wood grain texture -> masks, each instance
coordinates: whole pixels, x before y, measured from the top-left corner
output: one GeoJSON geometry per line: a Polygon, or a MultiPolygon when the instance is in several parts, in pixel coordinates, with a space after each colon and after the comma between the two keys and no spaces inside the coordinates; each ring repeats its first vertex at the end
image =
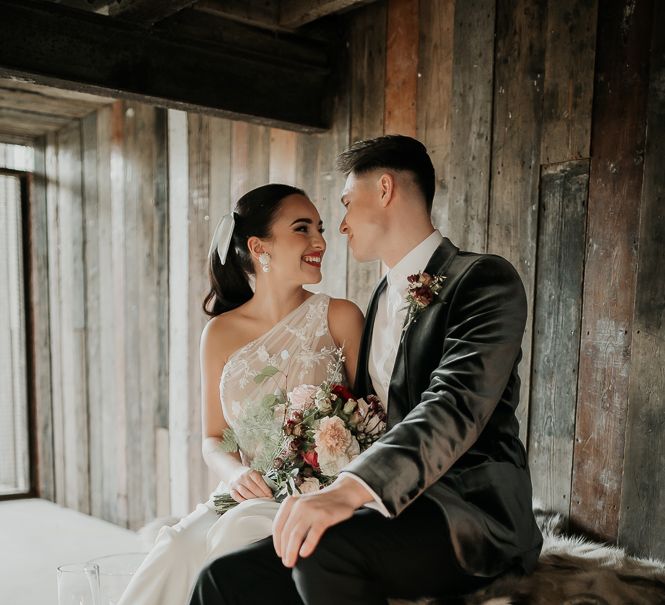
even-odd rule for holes
{"type": "Polygon", "coordinates": [[[455,5],[454,0],[420,0],[420,37],[418,66],[417,115],[417,138],[426,145],[436,173],[436,188],[432,213],[432,222],[445,234],[449,233],[448,211],[450,175],[451,118],[453,65],[453,40],[455,5]]]}
{"type": "Polygon", "coordinates": [[[548,164],[589,157],[590,151],[591,120],[598,6],[598,0],[565,0],[557,2],[549,2],[547,6],[546,52],[543,106],[543,133],[541,141],[541,163],[548,164]]]}
{"type": "Polygon", "coordinates": [[[539,218],[537,275],[535,293],[533,364],[531,380],[531,402],[528,452],[534,495],[547,509],[559,512],[567,517],[569,513],[575,422],[582,294],[585,246],[585,222],[588,190],[589,160],[574,160],[566,163],[543,167],[541,174],[539,218]]]}
{"type": "Polygon", "coordinates": [[[58,132],[58,185],[57,203],[59,212],[60,259],[61,343],[59,353],[62,359],[62,392],[64,459],[64,501],[67,506],[86,513],[90,512],[88,408],[86,362],[84,248],[81,146],[81,133],[79,123],[58,132]]]}
{"type": "MultiPolygon", "coordinates": [[[[123,360],[116,358],[115,308],[116,298],[114,293],[115,271],[112,260],[118,255],[113,253],[115,236],[121,236],[122,231],[113,226],[114,208],[113,201],[118,193],[116,185],[112,184],[112,169],[117,163],[117,149],[113,141],[114,116],[118,119],[118,107],[106,107],[98,111],[96,117],[96,142],[94,151],[96,156],[97,214],[96,231],[87,231],[86,236],[92,247],[93,241],[97,251],[91,250],[89,271],[95,270],[94,259],[98,259],[97,271],[99,335],[99,358],[89,355],[88,366],[92,380],[99,380],[99,402],[90,401],[91,417],[91,428],[98,422],[94,444],[101,452],[100,467],[94,466],[95,459],[91,456],[91,478],[98,474],[102,476],[101,518],[117,523],[126,524],[126,515],[119,510],[119,494],[125,493],[125,486],[119,483],[124,474],[118,468],[118,462],[125,463],[125,453],[117,453],[120,436],[124,431],[108,431],[104,427],[115,426],[118,420],[117,408],[119,401],[124,401],[124,385],[116,380],[117,365],[123,360]]],[[[95,296],[92,283],[87,288],[88,296],[95,296]]]]}
{"type": "Polygon", "coordinates": [[[45,159],[45,169],[48,231],[49,311],[49,336],[51,345],[52,397],[53,440],[55,487],[55,501],[61,505],[65,504],[64,466],[65,462],[63,436],[62,358],[60,353],[61,345],[61,311],[60,288],[61,290],[59,243],[60,239],[59,224],[59,211],[57,200],[58,166],[57,139],[54,134],[46,136],[45,159]]]}
{"type": "MultiPolygon", "coordinates": [[[[231,179],[232,121],[216,118],[209,118],[209,159],[210,165],[208,211],[209,217],[207,242],[210,242],[219,219],[225,214],[233,210],[236,201],[230,197],[231,179]]],[[[192,282],[195,276],[198,281],[197,290],[203,293],[196,311],[199,322],[199,329],[202,330],[208,318],[200,310],[200,305],[209,288],[209,283],[207,271],[201,271],[196,267],[197,274],[192,276],[192,282]]],[[[218,485],[220,478],[207,469],[201,455],[199,464],[207,471],[208,490],[209,494],[218,485]]],[[[190,353],[198,360],[198,349],[190,353]]],[[[201,397],[199,387],[199,402],[201,397]]]]}
{"type": "Polygon", "coordinates": [[[296,133],[279,129],[272,128],[270,132],[269,171],[269,183],[281,183],[295,186],[299,186],[296,180],[296,149],[298,137],[296,133]]]}
{"type": "Polygon", "coordinates": [[[537,226],[538,188],[540,172],[540,149],[544,64],[544,36],[546,5],[544,1],[521,0],[516,2],[499,2],[497,5],[491,187],[487,251],[507,258],[516,268],[525,286],[529,308],[526,328],[522,346],[523,356],[520,366],[521,388],[520,405],[517,411],[522,441],[527,442],[531,362],[531,354],[537,226]]]}
{"type": "Polygon", "coordinates": [[[103,492],[104,472],[104,437],[103,409],[104,399],[102,375],[105,361],[101,354],[103,326],[103,319],[101,315],[101,299],[100,276],[103,269],[103,258],[99,245],[99,188],[97,178],[97,113],[93,112],[80,122],[82,147],[82,192],[84,203],[85,278],[87,389],[89,431],[90,513],[94,516],[103,518],[104,513],[103,492]]]}
{"type": "Polygon", "coordinates": [[[619,543],[630,551],[665,560],[665,521],[662,514],[662,504],[665,499],[665,472],[662,462],[665,458],[665,426],[663,422],[663,396],[665,390],[665,280],[662,269],[662,254],[665,243],[665,173],[662,168],[665,155],[665,42],[660,25],[665,22],[665,5],[657,1],[654,6],[647,115],[645,160],[641,202],[635,309],[632,331],[629,399],[621,506],[619,525],[619,543]]]}
{"type": "Polygon", "coordinates": [[[387,29],[385,83],[385,105],[384,130],[386,134],[400,134],[415,137],[417,126],[416,104],[418,81],[419,19],[419,0],[389,0],[387,6],[387,29]]]}
{"type": "Polygon", "coordinates": [[[5,0],[0,28],[0,76],[21,76],[45,84],[132,100],[149,101],[173,108],[207,112],[212,115],[253,120],[259,123],[308,131],[326,129],[329,125],[324,105],[330,76],[330,67],[324,43],[301,35],[292,37],[285,43],[273,36],[268,48],[250,43],[250,49],[227,43],[201,44],[199,36],[187,37],[186,32],[164,28],[156,35],[146,35],[145,26],[84,11],[75,10],[57,3],[39,4],[5,0]]]}
{"type": "Polygon", "coordinates": [[[494,60],[495,0],[470,0],[456,3],[454,14],[454,27],[451,123],[446,235],[461,249],[482,252],[486,252],[489,204],[494,60]]]}
{"type": "Polygon", "coordinates": [[[32,196],[29,208],[31,271],[30,275],[32,298],[31,312],[32,334],[33,340],[31,344],[34,376],[33,391],[35,403],[36,457],[37,482],[36,487],[39,497],[49,500],[55,500],[55,475],[53,441],[53,419],[51,385],[50,326],[49,317],[48,228],[47,184],[46,177],[46,140],[43,136],[36,142],[34,152],[34,171],[32,181],[32,196]]]}
{"type": "MultiPolygon", "coordinates": [[[[350,73],[351,86],[350,97],[350,143],[383,135],[384,129],[384,113],[387,9],[385,3],[376,3],[355,12],[350,22],[349,39],[349,51],[351,60],[350,73]]],[[[347,260],[347,297],[356,303],[361,309],[365,310],[373,288],[381,274],[380,262],[358,263],[349,252],[347,260]]]]}
{"type": "Polygon", "coordinates": [[[572,522],[602,539],[612,541],[617,537],[621,496],[629,380],[637,263],[637,247],[645,136],[649,46],[650,41],[652,2],[614,1],[605,3],[599,14],[594,109],[591,147],[593,151],[590,179],[586,262],[573,478],[572,522]]]}
{"type": "Polygon", "coordinates": [[[171,489],[170,494],[171,514],[182,516],[190,512],[190,470],[189,419],[189,378],[188,365],[191,352],[189,346],[189,258],[187,252],[189,245],[189,230],[188,223],[189,201],[188,118],[185,112],[168,110],[169,241],[169,444],[171,489]]]}
{"type": "Polygon", "coordinates": [[[126,289],[127,253],[125,243],[125,197],[124,118],[124,102],[118,101],[113,104],[110,119],[109,189],[110,222],[111,226],[111,262],[112,281],[111,286],[112,300],[114,380],[113,425],[124,428],[115,432],[113,445],[115,477],[115,509],[119,525],[127,525],[129,521],[129,496],[127,418],[128,393],[126,388],[127,376],[127,327],[126,304],[127,296],[126,289]]]}
{"type": "Polygon", "coordinates": [[[200,309],[204,297],[207,291],[206,272],[210,236],[209,213],[210,187],[210,124],[207,117],[195,114],[189,114],[188,119],[189,180],[188,241],[188,286],[187,349],[188,353],[187,366],[188,386],[187,395],[188,415],[188,463],[190,472],[189,481],[189,505],[190,511],[207,496],[209,480],[206,468],[201,456],[201,410],[199,346],[201,332],[205,323],[205,317],[200,309]]]}

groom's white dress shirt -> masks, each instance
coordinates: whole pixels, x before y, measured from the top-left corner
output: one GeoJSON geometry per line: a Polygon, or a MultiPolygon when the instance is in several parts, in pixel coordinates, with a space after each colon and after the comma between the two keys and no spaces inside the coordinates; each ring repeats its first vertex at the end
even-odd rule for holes
{"type": "MultiPolygon", "coordinates": [[[[424,270],[431,257],[443,241],[443,236],[436,230],[403,257],[386,275],[387,286],[379,296],[372,334],[368,363],[369,374],[375,391],[387,412],[389,402],[389,388],[407,309],[406,297],[408,286],[408,276],[424,270]]],[[[387,517],[391,516],[378,496],[363,479],[351,473],[346,474],[363,485],[372,495],[375,502],[365,505],[380,512],[387,517]]]]}

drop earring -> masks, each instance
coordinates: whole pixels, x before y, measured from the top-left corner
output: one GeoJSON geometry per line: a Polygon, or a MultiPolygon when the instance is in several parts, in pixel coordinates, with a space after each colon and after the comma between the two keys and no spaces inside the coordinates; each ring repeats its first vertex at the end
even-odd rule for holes
{"type": "Polygon", "coordinates": [[[259,263],[261,264],[262,269],[264,273],[270,272],[271,269],[270,264],[271,257],[269,253],[265,252],[258,256],[259,263]]]}

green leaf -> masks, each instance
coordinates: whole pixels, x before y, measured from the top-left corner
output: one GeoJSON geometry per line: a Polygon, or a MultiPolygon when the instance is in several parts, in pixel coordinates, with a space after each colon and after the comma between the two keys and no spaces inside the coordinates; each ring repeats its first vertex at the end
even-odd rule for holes
{"type": "Polygon", "coordinates": [[[254,379],[255,383],[260,384],[269,378],[273,377],[273,376],[281,371],[278,368],[273,366],[266,366],[254,379]]]}
{"type": "Polygon", "coordinates": [[[239,445],[237,441],[236,435],[231,427],[227,427],[223,434],[222,440],[219,445],[221,450],[226,453],[233,453],[239,451],[239,445]]]}
{"type": "Polygon", "coordinates": [[[272,408],[279,403],[280,399],[277,395],[269,394],[264,396],[261,402],[261,405],[268,408],[272,408]]]}

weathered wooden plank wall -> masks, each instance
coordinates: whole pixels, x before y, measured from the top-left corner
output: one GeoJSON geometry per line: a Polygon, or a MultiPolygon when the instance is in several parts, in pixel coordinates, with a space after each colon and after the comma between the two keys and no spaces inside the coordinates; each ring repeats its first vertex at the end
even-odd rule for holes
{"type": "Polygon", "coordinates": [[[653,1],[627,2],[616,0],[603,3],[603,10],[598,13],[598,37],[591,145],[592,152],[587,223],[588,234],[584,284],[579,377],[571,511],[573,522],[607,540],[615,539],[618,532],[624,461],[626,422],[629,405],[629,382],[631,370],[631,343],[636,290],[637,251],[646,125],[646,106],[648,87],[648,67],[653,1]]]}
{"type": "Polygon", "coordinates": [[[619,522],[619,540],[633,551],[645,551],[664,557],[665,518],[662,513],[665,479],[665,424],[663,420],[665,393],[665,281],[662,276],[662,256],[665,245],[665,171],[662,166],[665,155],[665,38],[662,34],[662,25],[665,21],[665,3],[655,2],[652,23],[649,87],[647,110],[647,130],[642,191],[636,283],[636,298],[632,329],[631,352],[631,371],[629,385],[624,475],[619,522]]]}
{"type": "MultiPolygon", "coordinates": [[[[156,473],[158,458],[169,453],[157,449],[159,430],[168,430],[168,313],[167,212],[165,112],[137,103],[115,103],[47,137],[36,159],[44,166],[46,203],[48,208],[49,288],[53,462],[55,481],[54,497],[61,504],[137,529],[160,511],[168,512],[168,473],[156,473]]],[[[45,431],[39,430],[41,448],[48,442],[45,431]]]]}
{"type": "Polygon", "coordinates": [[[528,446],[536,496],[586,530],[645,554],[665,557],[665,529],[658,514],[665,484],[649,462],[662,455],[663,363],[663,278],[657,267],[663,240],[663,46],[657,34],[665,16],[652,0],[610,0],[601,12],[597,0],[532,1],[482,0],[388,0],[347,14],[348,64],[335,103],[333,129],[314,136],[169,110],[167,138],[164,113],[134,104],[118,104],[49,137],[40,163],[45,166],[49,227],[49,298],[51,302],[51,351],[69,351],[68,355],[52,355],[55,493],[64,502],[65,486],[73,483],[68,502],[132,527],[161,509],[184,515],[214,484],[201,463],[198,342],[205,319],[199,307],[207,286],[206,254],[214,225],[246,190],[272,180],[302,185],[318,206],[329,233],[322,290],[365,304],[382,270],[377,263],[361,266],[351,258],[337,230],[343,211],[338,201],[344,179],[334,171],[334,156],[352,141],[389,132],[415,133],[429,148],[439,177],[433,220],[458,246],[505,255],[521,271],[531,304],[524,344],[521,432],[528,446]],[[61,472],[71,456],[63,439],[67,406],[75,405],[85,395],[88,399],[91,474],[87,485],[81,476],[61,472]],[[86,322],[83,337],[62,321],[64,289],[76,286],[75,253],[85,243],[86,322]],[[86,388],[64,396],[66,375],[84,351],[88,366],[86,388]],[[62,243],[80,221],[81,199],[85,199],[83,225],[98,238],[62,243]],[[73,182],[76,169],[62,164],[77,161],[85,173],[66,195],[56,186],[61,173],[73,182]],[[96,180],[88,173],[95,162],[89,150],[96,136],[96,180]],[[138,330],[147,338],[143,346],[131,339],[138,330]],[[168,163],[168,213],[164,187],[168,163]]]}

